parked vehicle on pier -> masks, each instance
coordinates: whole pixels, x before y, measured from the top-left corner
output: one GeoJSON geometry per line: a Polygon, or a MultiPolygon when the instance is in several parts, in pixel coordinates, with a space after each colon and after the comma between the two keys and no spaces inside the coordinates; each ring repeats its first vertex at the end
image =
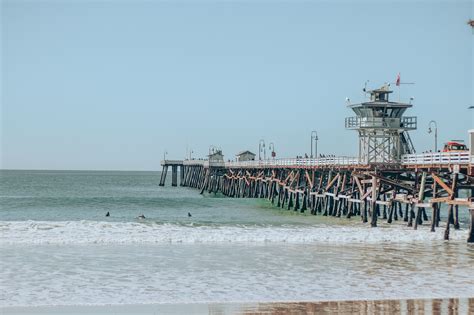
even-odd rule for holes
{"type": "Polygon", "coordinates": [[[466,145],[460,140],[451,140],[453,141],[449,141],[444,145],[443,152],[461,152],[468,151],[468,149],[466,145]]]}

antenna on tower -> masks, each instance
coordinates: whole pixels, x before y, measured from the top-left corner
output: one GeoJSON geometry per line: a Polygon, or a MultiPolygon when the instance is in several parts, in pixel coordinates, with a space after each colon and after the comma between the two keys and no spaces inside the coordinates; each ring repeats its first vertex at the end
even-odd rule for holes
{"type": "Polygon", "coordinates": [[[364,99],[367,99],[367,93],[368,95],[367,88],[367,84],[369,81],[370,80],[366,80],[364,86],[363,90],[364,94],[364,99]]]}
{"type": "Polygon", "coordinates": [[[412,85],[416,83],[412,82],[401,82],[401,77],[399,72],[396,81],[397,82],[393,82],[398,88],[398,101],[400,102],[401,95],[400,90],[400,86],[403,85],[412,85]]]}

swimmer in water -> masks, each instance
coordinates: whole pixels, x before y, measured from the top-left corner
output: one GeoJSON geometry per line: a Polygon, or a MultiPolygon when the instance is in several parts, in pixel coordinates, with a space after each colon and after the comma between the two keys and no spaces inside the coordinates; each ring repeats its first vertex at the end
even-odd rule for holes
{"type": "Polygon", "coordinates": [[[137,217],[139,219],[145,219],[145,216],[142,214],[137,217]]]}
{"type": "Polygon", "coordinates": [[[189,211],[188,213],[188,217],[192,217],[191,213],[189,211]]]}
{"type": "Polygon", "coordinates": [[[110,216],[110,213],[108,211],[105,216],[108,217],[110,216]]]}

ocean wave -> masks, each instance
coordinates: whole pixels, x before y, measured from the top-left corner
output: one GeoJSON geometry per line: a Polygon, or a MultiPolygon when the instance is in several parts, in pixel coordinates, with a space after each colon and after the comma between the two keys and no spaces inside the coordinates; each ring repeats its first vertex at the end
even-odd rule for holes
{"type": "MultiPolygon", "coordinates": [[[[416,230],[399,225],[387,227],[371,228],[367,226],[338,226],[334,225],[302,226],[244,226],[195,226],[191,223],[186,225],[130,222],[67,221],[0,221],[0,244],[163,244],[184,243],[188,244],[199,243],[340,243],[361,243],[400,242],[443,240],[444,229],[440,228],[434,233],[430,232],[427,226],[423,226],[416,230]]],[[[467,236],[467,230],[451,230],[451,240],[465,240],[467,236]]]]}

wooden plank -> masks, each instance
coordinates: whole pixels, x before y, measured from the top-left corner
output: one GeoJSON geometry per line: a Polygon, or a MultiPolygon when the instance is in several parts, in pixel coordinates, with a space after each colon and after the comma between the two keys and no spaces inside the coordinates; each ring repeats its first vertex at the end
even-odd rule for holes
{"type": "Polygon", "coordinates": [[[432,204],[430,203],[415,203],[415,207],[431,208],[432,208],[432,204]]]}
{"type": "Polygon", "coordinates": [[[290,178],[292,178],[294,171],[291,171],[283,182],[286,183],[287,183],[290,178]]]}
{"type": "MultiPolygon", "coordinates": [[[[389,201],[376,200],[376,204],[388,206],[392,203],[389,201]]],[[[373,200],[372,197],[367,197],[367,201],[371,201],[373,200]]]]}
{"type": "Polygon", "coordinates": [[[337,174],[328,184],[325,189],[326,190],[328,190],[335,182],[340,176],[340,174],[337,174]]]}
{"type": "Polygon", "coordinates": [[[364,195],[363,194],[363,191],[362,186],[360,182],[360,181],[357,176],[354,176],[354,180],[356,181],[357,186],[359,190],[360,196],[364,195]]]}
{"type": "Polygon", "coordinates": [[[401,188],[410,192],[413,192],[413,188],[407,185],[411,184],[411,182],[403,181],[397,182],[397,181],[382,177],[377,175],[372,175],[376,177],[381,181],[395,187],[401,188]]]}
{"type": "Polygon", "coordinates": [[[451,195],[453,194],[453,190],[444,183],[444,181],[438,177],[438,176],[433,173],[432,172],[432,177],[444,190],[448,192],[449,195],[451,195]]]}
{"type": "Polygon", "coordinates": [[[470,202],[472,201],[466,200],[468,198],[456,198],[453,200],[448,200],[446,203],[449,205],[463,205],[468,206],[472,203],[470,202]]]}
{"type": "Polygon", "coordinates": [[[368,188],[367,192],[361,197],[361,200],[365,200],[372,192],[372,187],[368,188]]]}
{"type": "Polygon", "coordinates": [[[439,197],[437,198],[433,198],[429,200],[429,203],[433,203],[444,202],[448,201],[451,198],[449,197],[439,197]]]}
{"type": "Polygon", "coordinates": [[[298,172],[291,180],[290,185],[289,183],[289,187],[292,187],[294,182],[295,182],[295,181],[297,178],[299,181],[299,177],[300,173],[298,172]]]}
{"type": "Polygon", "coordinates": [[[311,179],[307,170],[306,169],[305,174],[306,178],[308,183],[309,183],[310,189],[314,188],[313,187],[313,183],[311,179]]]}

